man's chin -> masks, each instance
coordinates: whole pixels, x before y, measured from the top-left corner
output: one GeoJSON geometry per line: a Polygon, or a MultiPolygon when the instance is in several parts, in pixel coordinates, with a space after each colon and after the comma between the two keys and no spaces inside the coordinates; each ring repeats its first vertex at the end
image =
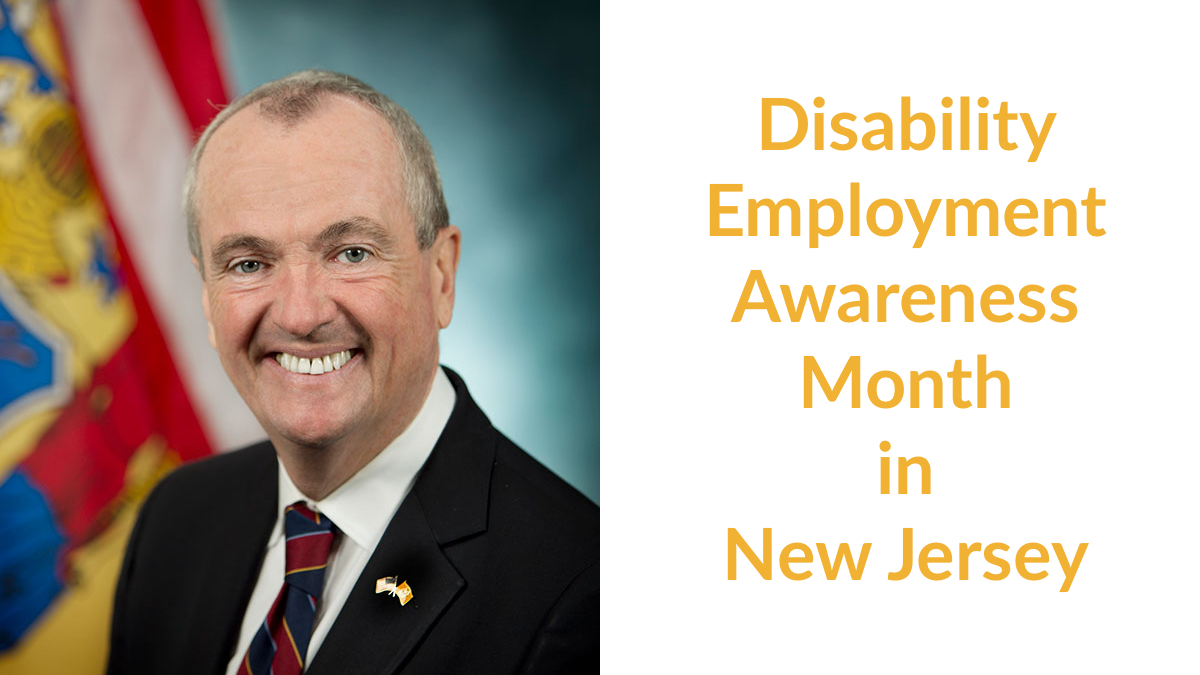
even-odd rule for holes
{"type": "Polygon", "coordinates": [[[327,448],[335,445],[347,436],[350,426],[346,424],[310,424],[289,424],[263,425],[268,429],[268,434],[278,447],[281,441],[296,447],[319,449],[327,448]]]}

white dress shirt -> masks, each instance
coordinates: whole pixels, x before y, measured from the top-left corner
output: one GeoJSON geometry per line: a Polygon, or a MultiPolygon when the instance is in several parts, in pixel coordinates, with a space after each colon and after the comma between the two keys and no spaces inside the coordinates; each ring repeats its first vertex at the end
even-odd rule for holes
{"type": "Polygon", "coordinates": [[[305,501],[309,507],[331,519],[339,532],[334,540],[324,578],[322,594],[317,604],[312,635],[304,664],[311,663],[386,529],[440,436],[454,407],[456,394],[447,376],[439,367],[430,393],[418,414],[408,428],[369,463],[323,500],[313,502],[301,493],[280,464],[278,472],[278,499],[277,518],[267,542],[266,552],[258,578],[243,617],[237,647],[227,666],[227,675],[235,675],[254,636],[262,625],[284,582],[285,552],[283,525],[283,509],[296,501],[305,501]]]}

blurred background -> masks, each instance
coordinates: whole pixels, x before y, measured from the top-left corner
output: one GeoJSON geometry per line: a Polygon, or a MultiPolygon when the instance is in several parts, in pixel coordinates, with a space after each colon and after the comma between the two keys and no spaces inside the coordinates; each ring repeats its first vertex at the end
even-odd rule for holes
{"type": "Polygon", "coordinates": [[[453,222],[464,232],[453,325],[441,334],[442,362],[460,373],[495,426],[594,501],[599,500],[599,6],[470,0],[430,3],[282,0],[0,0],[0,673],[103,673],[116,576],[139,505],[160,478],[181,463],[243,446],[266,437],[228,381],[206,338],[198,276],[190,266],[179,205],[180,186],[190,144],[220,105],[264,82],[308,67],[342,71],[366,81],[409,110],[430,138],[438,161],[453,222]]]}

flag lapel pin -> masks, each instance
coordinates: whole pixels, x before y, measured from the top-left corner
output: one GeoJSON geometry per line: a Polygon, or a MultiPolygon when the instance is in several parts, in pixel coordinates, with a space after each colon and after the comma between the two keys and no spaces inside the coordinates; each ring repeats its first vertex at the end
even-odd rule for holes
{"type": "Polygon", "coordinates": [[[388,592],[394,597],[398,598],[402,606],[407,604],[413,597],[413,592],[406,581],[400,581],[398,576],[379,578],[376,583],[376,594],[388,592]]]}

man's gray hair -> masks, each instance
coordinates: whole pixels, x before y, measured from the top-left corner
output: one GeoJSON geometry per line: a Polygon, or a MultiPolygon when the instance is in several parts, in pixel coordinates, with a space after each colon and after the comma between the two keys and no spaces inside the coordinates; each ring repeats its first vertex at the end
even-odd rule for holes
{"type": "Polygon", "coordinates": [[[410,114],[383,94],[352,76],[321,70],[305,70],[262,85],[234,101],[218,113],[200,136],[191,153],[184,180],[184,212],[187,224],[189,248],[196,259],[202,261],[198,232],[199,216],[196,201],[198,165],[208,141],[216,130],[238,111],[258,102],[258,113],[288,128],[300,123],[316,111],[327,96],[340,95],[365,103],[383,116],[391,126],[402,156],[405,203],[414,220],[417,240],[422,250],[432,246],[438,231],[449,224],[448,210],[444,199],[441,181],[430,144],[410,114]]]}

